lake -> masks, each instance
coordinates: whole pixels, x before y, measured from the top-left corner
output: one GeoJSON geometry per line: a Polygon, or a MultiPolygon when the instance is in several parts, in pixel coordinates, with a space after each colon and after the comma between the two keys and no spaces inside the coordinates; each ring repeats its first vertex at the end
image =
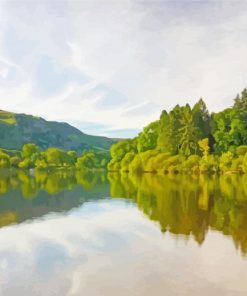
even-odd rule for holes
{"type": "Polygon", "coordinates": [[[21,171],[15,173],[3,172],[0,177],[0,295],[9,296],[36,296],[40,295],[51,296],[88,295],[92,296],[187,295],[191,296],[198,295],[247,295],[247,175],[205,176],[166,175],[162,176],[147,174],[141,176],[115,173],[108,174],[58,171],[50,173],[36,171],[29,174],[21,171]]]}

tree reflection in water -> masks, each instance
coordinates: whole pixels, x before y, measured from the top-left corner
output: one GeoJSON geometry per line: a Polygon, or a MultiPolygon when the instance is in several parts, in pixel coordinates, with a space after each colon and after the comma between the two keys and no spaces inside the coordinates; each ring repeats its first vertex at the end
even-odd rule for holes
{"type": "Polygon", "coordinates": [[[149,174],[145,174],[141,176],[135,175],[123,175],[109,174],[109,178],[111,185],[111,197],[120,197],[132,199],[145,214],[152,220],[159,222],[162,232],[168,231],[173,234],[187,237],[192,235],[196,241],[200,244],[204,242],[208,229],[216,230],[232,237],[237,248],[241,249],[242,253],[246,254],[247,250],[247,176],[232,175],[226,176],[211,176],[203,175],[197,176],[175,175],[169,175],[161,176],[149,174]]]}
{"type": "Polygon", "coordinates": [[[76,171],[56,171],[52,172],[36,171],[30,175],[23,171],[17,171],[13,174],[5,173],[0,176],[0,227],[42,216],[50,212],[68,211],[72,208],[80,205],[87,201],[106,198],[123,198],[136,203],[139,209],[150,219],[159,223],[162,232],[168,232],[184,239],[193,237],[200,245],[204,242],[208,229],[216,230],[225,235],[231,236],[237,249],[240,249],[243,254],[247,254],[247,175],[233,175],[215,176],[200,175],[196,176],[180,175],[156,175],[148,174],[138,175],[111,173],[108,174],[76,171]]]}

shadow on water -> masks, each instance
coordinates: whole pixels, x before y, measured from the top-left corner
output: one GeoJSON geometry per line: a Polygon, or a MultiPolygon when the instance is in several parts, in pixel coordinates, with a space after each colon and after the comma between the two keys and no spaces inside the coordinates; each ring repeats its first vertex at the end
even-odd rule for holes
{"type": "Polygon", "coordinates": [[[109,198],[122,198],[134,202],[141,211],[151,220],[158,222],[162,232],[168,232],[185,239],[191,236],[201,245],[204,241],[209,228],[231,237],[237,249],[240,249],[243,254],[247,254],[247,176],[232,175],[226,176],[205,176],[167,175],[163,176],[147,174],[140,176],[136,175],[112,173],[107,174],[66,171],[45,172],[37,171],[30,175],[22,171],[17,171],[13,174],[1,174],[0,179],[0,227],[15,223],[20,223],[24,221],[39,217],[51,212],[66,212],[75,207],[79,206],[88,201],[109,198]]]}

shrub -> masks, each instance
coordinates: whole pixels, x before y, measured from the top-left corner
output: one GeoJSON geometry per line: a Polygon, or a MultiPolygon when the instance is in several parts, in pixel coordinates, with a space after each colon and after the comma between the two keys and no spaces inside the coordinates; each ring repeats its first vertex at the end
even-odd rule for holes
{"type": "Polygon", "coordinates": [[[129,171],[129,166],[130,164],[133,160],[135,156],[135,153],[133,152],[128,152],[121,161],[121,170],[126,172],[129,171]]]}
{"type": "Polygon", "coordinates": [[[18,156],[14,156],[10,158],[10,164],[12,167],[16,167],[16,169],[21,161],[21,160],[18,156]]]}
{"type": "Polygon", "coordinates": [[[129,168],[130,171],[135,173],[139,173],[143,172],[142,161],[141,156],[140,158],[140,154],[139,154],[135,155],[135,156],[132,162],[130,163],[129,168]]]}
{"type": "Polygon", "coordinates": [[[2,152],[0,152],[0,168],[9,168],[10,166],[10,156],[2,152]]]}
{"type": "Polygon", "coordinates": [[[108,163],[107,167],[109,171],[119,171],[121,168],[120,162],[119,162],[114,159],[113,159],[108,163]]]}
{"type": "Polygon", "coordinates": [[[187,160],[184,161],[182,165],[182,169],[186,171],[190,171],[195,172],[199,170],[200,157],[197,155],[192,155],[188,157],[187,160]]]}
{"type": "Polygon", "coordinates": [[[44,160],[46,159],[37,159],[35,162],[35,167],[36,167],[40,169],[44,169],[48,167],[48,165],[46,161],[44,160]]]}
{"type": "Polygon", "coordinates": [[[232,162],[231,169],[235,171],[243,172],[243,163],[244,157],[245,156],[241,155],[238,157],[233,159],[232,162]]]}
{"type": "Polygon", "coordinates": [[[163,172],[168,173],[173,173],[181,171],[181,166],[183,162],[186,159],[182,156],[180,155],[170,156],[167,160],[164,161],[163,172]]]}
{"type": "Polygon", "coordinates": [[[224,172],[230,170],[232,164],[233,156],[232,152],[228,151],[228,152],[223,153],[220,158],[220,161],[219,166],[222,172],[224,172]]]}
{"type": "Polygon", "coordinates": [[[200,161],[200,165],[199,166],[200,172],[205,173],[213,173],[218,172],[219,168],[218,159],[216,156],[212,155],[208,155],[207,157],[202,157],[200,161]]]}
{"type": "Polygon", "coordinates": [[[22,160],[18,165],[19,168],[24,169],[28,169],[33,167],[33,165],[30,159],[26,158],[27,159],[22,160]]]}
{"type": "Polygon", "coordinates": [[[236,148],[236,154],[239,156],[244,156],[246,154],[247,150],[247,145],[242,145],[236,148]]]}
{"type": "Polygon", "coordinates": [[[244,173],[247,173],[247,153],[246,153],[243,159],[243,161],[242,168],[244,173]]]}
{"type": "Polygon", "coordinates": [[[149,158],[147,165],[145,168],[145,170],[152,172],[156,172],[161,171],[164,165],[164,163],[170,156],[170,154],[168,153],[160,153],[156,155],[149,158]]]}

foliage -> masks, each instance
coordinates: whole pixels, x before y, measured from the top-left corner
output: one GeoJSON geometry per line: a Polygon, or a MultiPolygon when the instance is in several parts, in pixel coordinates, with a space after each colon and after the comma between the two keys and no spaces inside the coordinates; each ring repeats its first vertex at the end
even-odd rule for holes
{"type": "Polygon", "coordinates": [[[78,156],[77,152],[72,150],[68,151],[63,150],[55,147],[51,147],[43,151],[40,150],[38,146],[32,143],[27,143],[22,147],[21,154],[17,151],[0,149],[0,168],[8,168],[10,167],[24,169],[24,170],[29,169],[36,168],[40,170],[55,168],[67,168],[90,169],[106,169],[108,163],[110,159],[109,151],[101,149],[102,150],[96,150],[84,151],[82,155],[78,156]],[[3,152],[6,151],[7,153],[3,152]]]}
{"type": "Polygon", "coordinates": [[[38,154],[39,149],[40,148],[36,145],[32,143],[28,143],[24,145],[23,144],[22,151],[22,157],[25,158],[32,158],[37,152],[38,154]]]}
{"type": "Polygon", "coordinates": [[[246,153],[243,159],[243,165],[242,163],[243,172],[246,173],[247,173],[247,153],[246,153]]]}
{"type": "Polygon", "coordinates": [[[111,146],[110,152],[112,159],[114,159],[116,161],[121,161],[128,152],[137,152],[136,142],[135,139],[131,140],[127,139],[129,140],[124,140],[120,141],[117,143],[111,146]]]}
{"type": "Polygon", "coordinates": [[[230,169],[232,164],[233,156],[233,154],[229,151],[224,153],[223,153],[220,158],[220,162],[219,166],[222,172],[223,170],[223,172],[230,169]]]}
{"type": "Polygon", "coordinates": [[[137,149],[139,153],[142,152],[146,152],[144,151],[155,149],[155,148],[157,145],[158,132],[159,122],[157,121],[151,123],[143,129],[143,130],[139,135],[137,139],[137,149]]]}
{"type": "Polygon", "coordinates": [[[134,159],[135,155],[136,154],[132,151],[133,152],[128,152],[121,161],[121,170],[127,172],[129,171],[129,166],[133,159],[134,159]]]}
{"type": "Polygon", "coordinates": [[[247,121],[245,117],[237,109],[229,108],[221,112],[213,115],[213,121],[212,134],[215,141],[214,148],[215,152],[219,154],[223,152],[230,151],[234,153],[237,147],[246,143],[247,143],[247,121]]]}
{"type": "Polygon", "coordinates": [[[10,166],[10,156],[2,152],[0,152],[0,168],[9,168],[10,166]]]}
{"type": "Polygon", "coordinates": [[[236,154],[239,156],[244,156],[246,154],[247,150],[247,145],[242,145],[236,148],[236,154]]]}
{"type": "Polygon", "coordinates": [[[197,155],[191,155],[182,163],[182,167],[183,171],[191,171],[195,173],[199,171],[200,160],[201,160],[199,156],[197,155]]]}
{"type": "Polygon", "coordinates": [[[14,157],[10,157],[10,164],[12,167],[16,167],[16,169],[21,161],[21,158],[17,156],[12,156],[14,157]]]}
{"type": "Polygon", "coordinates": [[[199,127],[195,125],[194,119],[193,117],[193,113],[189,106],[186,106],[183,113],[180,121],[181,123],[181,128],[179,129],[180,139],[180,146],[179,144],[180,150],[180,154],[187,156],[191,155],[195,153],[196,155],[198,146],[197,145],[199,138],[199,127]]]}
{"type": "Polygon", "coordinates": [[[210,114],[205,103],[201,98],[193,107],[187,104],[183,106],[176,105],[170,112],[163,110],[160,119],[147,125],[139,135],[135,138],[122,141],[116,144],[111,147],[111,159],[108,165],[108,170],[118,170],[131,172],[176,173],[180,172],[207,173],[247,172],[247,132],[247,89],[244,89],[240,97],[239,94],[234,102],[234,106],[217,113],[210,114]]]}
{"type": "Polygon", "coordinates": [[[72,164],[75,165],[75,164],[77,160],[78,156],[76,151],[70,150],[72,151],[68,151],[67,154],[69,157],[72,164]]]}
{"type": "Polygon", "coordinates": [[[242,91],[241,95],[242,96],[238,95],[237,96],[234,100],[234,108],[239,110],[242,111],[247,111],[247,88],[246,88],[242,91]]]}
{"type": "Polygon", "coordinates": [[[205,173],[216,173],[220,170],[219,169],[218,157],[214,155],[210,155],[206,157],[204,156],[203,156],[200,161],[200,167],[199,165],[200,172],[205,173]]]}
{"type": "Polygon", "coordinates": [[[87,168],[91,169],[97,167],[97,160],[94,153],[92,152],[87,152],[82,155],[82,156],[78,158],[76,163],[76,167],[80,169],[87,168]]]}
{"type": "MultiPolygon", "coordinates": [[[[27,169],[35,168],[42,170],[56,168],[76,168],[80,170],[96,170],[107,169],[111,171],[118,171],[134,173],[143,173],[148,172],[160,174],[169,173],[226,173],[243,172],[247,174],[247,88],[235,98],[233,107],[229,108],[217,113],[210,114],[204,101],[200,99],[193,107],[188,104],[184,106],[177,105],[170,111],[163,110],[159,119],[147,125],[135,138],[119,140],[110,147],[110,151],[100,148],[87,150],[83,145],[79,155],[77,147],[71,150],[71,145],[67,145],[69,151],[56,147],[49,147],[41,151],[37,143],[25,143],[21,149],[21,153],[15,150],[0,149],[0,168],[16,167],[27,169]]],[[[79,133],[67,134],[69,140],[78,141],[79,133]]],[[[0,118],[9,118],[12,114],[7,115],[0,112],[0,118]]],[[[63,125],[64,129],[72,130],[68,125],[63,125]]],[[[22,117],[15,116],[17,124],[22,117]]],[[[2,134],[0,122],[0,136],[2,134]]]]}
{"type": "Polygon", "coordinates": [[[245,156],[241,155],[237,157],[232,159],[232,163],[231,167],[232,171],[243,173],[243,163],[244,157],[245,156]]]}
{"type": "Polygon", "coordinates": [[[209,141],[208,138],[203,139],[198,141],[199,148],[201,151],[204,157],[207,157],[209,153],[210,149],[209,145],[209,141]]]}
{"type": "Polygon", "coordinates": [[[26,158],[24,159],[23,160],[19,162],[18,167],[22,169],[28,169],[32,167],[32,163],[30,159],[26,158]]]}

